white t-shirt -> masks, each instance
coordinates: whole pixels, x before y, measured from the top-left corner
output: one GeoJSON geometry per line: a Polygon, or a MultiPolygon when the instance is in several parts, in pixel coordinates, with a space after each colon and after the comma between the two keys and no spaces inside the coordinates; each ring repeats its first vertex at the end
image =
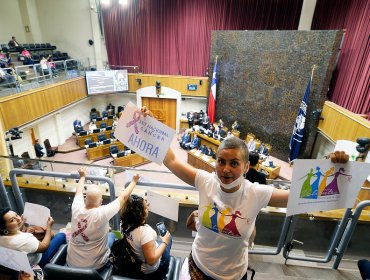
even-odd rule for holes
{"type": "Polygon", "coordinates": [[[108,239],[109,225],[109,220],[119,211],[120,207],[119,201],[117,199],[106,205],[91,209],[86,209],[85,207],[83,195],[76,195],[72,205],[71,234],[67,252],[67,264],[72,267],[87,268],[93,268],[98,269],[104,266],[108,260],[110,250],[107,243],[108,239]]]}
{"type": "Polygon", "coordinates": [[[143,253],[142,246],[147,243],[154,240],[156,244],[156,248],[158,247],[158,243],[156,242],[157,236],[157,234],[155,230],[149,225],[145,224],[144,226],[141,226],[135,229],[129,233],[127,239],[129,243],[130,243],[132,247],[134,252],[143,263],[141,267],[141,271],[145,274],[148,274],[153,272],[157,270],[159,266],[160,262],[160,258],[154,265],[148,265],[150,264],[145,263],[145,258],[143,253]]]}
{"type": "Polygon", "coordinates": [[[245,180],[239,190],[233,193],[226,193],[221,190],[219,183],[215,180],[214,175],[202,170],[198,170],[195,179],[195,186],[199,191],[199,222],[197,228],[198,232],[192,246],[192,256],[197,266],[207,275],[215,279],[220,279],[224,280],[233,279],[240,279],[245,275],[248,265],[248,240],[253,230],[255,224],[255,220],[261,208],[267,206],[272,194],[273,188],[265,185],[253,184],[245,180]]]}
{"type": "Polygon", "coordinates": [[[27,253],[35,253],[37,250],[39,246],[39,242],[37,238],[32,235],[34,234],[21,232],[19,230],[18,234],[14,235],[4,235],[0,236],[0,246],[15,250],[20,251],[27,253]]]}

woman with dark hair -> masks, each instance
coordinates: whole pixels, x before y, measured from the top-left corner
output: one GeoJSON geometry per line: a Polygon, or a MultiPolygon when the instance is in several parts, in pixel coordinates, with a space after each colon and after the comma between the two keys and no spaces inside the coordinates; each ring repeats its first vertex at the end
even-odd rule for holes
{"type": "Polygon", "coordinates": [[[141,267],[141,272],[144,279],[163,279],[168,271],[170,256],[170,251],[172,243],[172,239],[168,230],[164,236],[160,236],[161,241],[157,240],[157,232],[149,225],[145,223],[149,212],[149,203],[141,197],[132,194],[124,210],[121,215],[121,230],[127,234],[127,240],[130,244],[134,252],[143,263],[141,267]]]}
{"type": "Polygon", "coordinates": [[[58,233],[52,239],[52,233],[51,229],[54,221],[50,216],[47,223],[44,238],[40,241],[31,233],[21,232],[24,226],[24,222],[23,218],[13,211],[8,208],[0,209],[0,246],[28,253],[43,253],[39,263],[40,267],[45,266],[51,259],[60,247],[60,245],[66,243],[66,237],[64,233],[58,233]]]}

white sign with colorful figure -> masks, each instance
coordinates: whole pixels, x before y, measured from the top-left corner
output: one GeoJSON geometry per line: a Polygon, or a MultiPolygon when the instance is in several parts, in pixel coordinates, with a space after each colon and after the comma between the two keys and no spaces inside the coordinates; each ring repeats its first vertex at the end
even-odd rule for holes
{"type": "Polygon", "coordinates": [[[370,168],[370,164],[361,162],[349,162],[345,164],[334,164],[328,160],[296,160],[294,163],[292,180],[287,210],[287,216],[304,213],[319,211],[325,211],[344,208],[352,208],[360,189],[368,176],[370,168]]]}

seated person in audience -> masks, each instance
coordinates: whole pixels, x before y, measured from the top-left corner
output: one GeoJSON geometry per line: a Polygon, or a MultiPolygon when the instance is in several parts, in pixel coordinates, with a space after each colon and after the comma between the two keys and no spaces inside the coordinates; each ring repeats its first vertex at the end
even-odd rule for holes
{"type": "Polygon", "coordinates": [[[188,129],[186,130],[185,131],[179,143],[181,148],[185,149],[186,145],[186,144],[191,142],[191,137],[188,129]]]}
{"type": "Polygon", "coordinates": [[[25,47],[21,53],[21,55],[25,58],[24,65],[34,64],[34,61],[32,60],[32,56],[30,52],[29,52],[25,47]]]}
{"type": "Polygon", "coordinates": [[[37,139],[35,141],[34,150],[35,148],[36,157],[40,158],[44,156],[44,154],[43,149],[45,149],[41,146],[40,141],[41,140],[37,139]]]}
{"type": "Polygon", "coordinates": [[[218,123],[219,130],[220,129],[223,127],[224,127],[224,123],[222,119],[220,119],[218,123]]]}
{"type": "Polygon", "coordinates": [[[206,154],[208,150],[209,149],[205,146],[207,145],[202,145],[199,150],[202,152],[200,153],[206,154]]]}
{"type": "Polygon", "coordinates": [[[15,82],[15,77],[8,73],[4,71],[0,68],[0,82],[4,82],[5,83],[10,84],[15,82]]]}
{"type": "Polygon", "coordinates": [[[0,64],[1,68],[11,67],[12,65],[11,61],[11,57],[9,55],[7,58],[7,55],[3,53],[3,52],[0,48],[0,64]]]}
{"type": "MultiPolygon", "coordinates": [[[[186,183],[195,187],[199,193],[199,218],[198,231],[192,246],[188,261],[189,267],[189,273],[192,279],[245,279],[248,266],[248,240],[253,229],[257,215],[262,208],[268,205],[274,207],[286,207],[290,191],[277,189],[270,186],[253,184],[244,179],[244,174],[248,169],[248,150],[244,142],[236,137],[231,137],[222,142],[218,148],[215,170],[214,174],[198,169],[179,159],[170,147],[163,163],[169,170],[186,183]],[[228,215],[227,220],[229,224],[224,223],[220,224],[211,212],[228,215]]],[[[346,158],[343,152],[335,154],[335,159],[344,162],[346,158]]],[[[154,116],[145,106],[140,109],[144,116],[154,116]]]]}
{"type": "Polygon", "coordinates": [[[227,135],[226,131],[224,129],[220,129],[219,132],[220,137],[225,138],[227,135]]]}
{"type": "Polygon", "coordinates": [[[207,151],[205,154],[211,157],[214,157],[215,155],[215,154],[211,147],[209,147],[208,146],[207,151]]]}
{"type": "Polygon", "coordinates": [[[158,238],[156,231],[149,225],[146,222],[149,212],[149,203],[141,197],[132,194],[121,216],[122,232],[126,232],[128,236],[127,240],[132,247],[135,254],[143,263],[141,267],[141,271],[143,275],[142,279],[163,279],[168,271],[170,256],[170,252],[172,244],[172,238],[168,230],[164,236],[159,236],[160,240],[158,238]]]}
{"type": "Polygon", "coordinates": [[[92,132],[93,132],[94,129],[98,129],[97,128],[95,121],[91,121],[93,122],[90,122],[89,127],[89,131],[92,132]]]}
{"type": "Polygon", "coordinates": [[[195,133],[194,136],[191,142],[186,144],[185,145],[186,149],[198,149],[200,144],[200,141],[197,135],[195,133]]]}
{"type": "Polygon", "coordinates": [[[48,65],[52,72],[53,76],[53,77],[57,77],[57,71],[55,63],[53,60],[52,56],[50,54],[48,60],[47,58],[48,62],[48,65]]]}
{"type": "Polygon", "coordinates": [[[264,156],[268,156],[268,150],[264,143],[262,142],[260,146],[257,151],[258,153],[264,155],[264,156]]]}
{"type": "Polygon", "coordinates": [[[74,130],[77,131],[80,127],[81,129],[82,125],[81,121],[77,118],[76,118],[73,123],[74,130]]]}
{"type": "Polygon", "coordinates": [[[188,117],[188,124],[189,128],[193,128],[192,127],[194,124],[194,117],[193,112],[191,112],[189,113],[187,119],[188,117]]]}
{"type": "Polygon", "coordinates": [[[256,144],[253,137],[252,137],[247,144],[247,147],[250,152],[253,151],[257,150],[256,149],[256,144]]]}
{"type": "Polygon", "coordinates": [[[109,220],[124,207],[140,177],[137,173],[134,177],[132,181],[126,189],[112,202],[106,205],[102,205],[102,193],[98,186],[92,185],[87,188],[85,200],[83,193],[86,177],[86,168],[82,168],[78,170],[80,177],[72,207],[71,230],[71,236],[67,251],[67,265],[71,267],[102,269],[111,265],[109,259],[110,249],[115,239],[115,234],[109,231],[109,220]]]}
{"type": "Polygon", "coordinates": [[[232,125],[232,130],[235,130],[239,131],[240,130],[240,126],[237,121],[236,119],[232,125]]]}
{"type": "Polygon", "coordinates": [[[117,116],[115,116],[113,122],[112,126],[115,127],[117,126],[119,119],[117,116]]]}
{"type": "Polygon", "coordinates": [[[108,111],[109,115],[114,115],[115,107],[116,106],[114,106],[110,103],[109,103],[106,108],[106,111],[108,111]]]}
{"type": "Polygon", "coordinates": [[[213,137],[214,139],[218,139],[220,134],[220,130],[219,126],[216,126],[213,133],[213,137]]]}
{"type": "Polygon", "coordinates": [[[42,257],[39,263],[40,267],[43,267],[50,261],[61,245],[66,243],[66,237],[64,233],[58,233],[53,238],[51,229],[54,221],[50,216],[47,222],[45,233],[45,235],[40,242],[32,233],[24,232],[23,233],[25,220],[15,212],[10,210],[9,208],[0,209],[0,246],[27,253],[42,253],[42,257]]]}
{"type": "Polygon", "coordinates": [[[266,177],[263,173],[258,171],[259,167],[259,156],[257,152],[250,152],[249,157],[249,169],[244,177],[248,180],[253,183],[266,184],[266,177]]]}
{"type": "Polygon", "coordinates": [[[228,131],[227,136],[226,135],[227,139],[229,137],[233,137],[234,135],[230,132],[232,131],[228,131]]]}
{"type": "Polygon", "coordinates": [[[9,48],[11,49],[16,48],[14,49],[18,49],[19,45],[19,43],[17,41],[15,36],[12,36],[12,38],[8,43],[9,48]]]}

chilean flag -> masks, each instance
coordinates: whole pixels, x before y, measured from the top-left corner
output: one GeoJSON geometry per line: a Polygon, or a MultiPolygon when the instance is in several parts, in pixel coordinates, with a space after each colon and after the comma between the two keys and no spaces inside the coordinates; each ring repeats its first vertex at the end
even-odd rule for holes
{"type": "Polygon", "coordinates": [[[208,115],[210,122],[210,124],[213,124],[215,119],[216,101],[216,92],[217,74],[217,57],[216,59],[213,72],[211,85],[209,97],[208,106],[208,115]]]}

